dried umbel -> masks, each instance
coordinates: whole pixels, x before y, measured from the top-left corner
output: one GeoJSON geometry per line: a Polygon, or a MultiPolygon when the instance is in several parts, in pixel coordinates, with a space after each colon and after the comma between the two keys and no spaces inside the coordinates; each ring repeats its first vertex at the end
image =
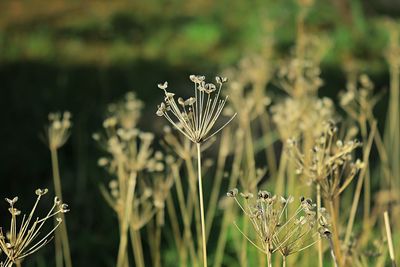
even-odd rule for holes
{"type": "Polygon", "coordinates": [[[0,264],[0,266],[10,267],[24,259],[26,257],[34,253],[51,241],[54,232],[62,222],[61,218],[56,218],[56,222],[53,226],[53,220],[48,221],[49,219],[70,211],[67,204],[63,204],[56,196],[54,199],[53,205],[44,217],[41,218],[34,215],[41,198],[49,191],[46,189],[37,189],[35,192],[37,196],[34,206],[28,215],[23,215],[22,222],[18,224],[17,219],[22,213],[15,207],[18,197],[15,197],[11,199],[6,198],[6,200],[10,206],[8,209],[11,215],[11,224],[8,232],[4,233],[2,228],[0,228],[0,249],[5,257],[0,264]],[[48,225],[52,225],[50,229],[46,229],[48,225]]]}
{"type": "Polygon", "coordinates": [[[109,157],[103,157],[99,159],[98,163],[100,166],[107,167],[111,173],[115,173],[118,167],[122,167],[125,171],[130,172],[149,171],[147,172],[162,171],[164,167],[163,163],[158,160],[154,155],[154,151],[151,147],[154,137],[153,133],[145,132],[141,132],[140,130],[136,129],[113,128],[107,127],[105,132],[114,133],[98,139],[100,143],[109,154],[109,157]]]}
{"type": "Polygon", "coordinates": [[[228,97],[224,99],[220,99],[220,95],[222,86],[227,80],[226,78],[218,77],[215,78],[217,85],[205,82],[205,76],[190,75],[190,79],[194,84],[194,96],[187,99],[179,98],[175,102],[174,95],[176,94],[167,91],[168,83],[160,84],[158,86],[165,94],[165,101],[160,104],[156,113],[159,116],[163,116],[181,133],[192,142],[196,144],[197,152],[197,168],[201,224],[203,259],[203,266],[207,267],[206,236],[203,195],[202,191],[201,158],[201,144],[208,140],[224,128],[236,115],[235,114],[222,126],[216,130],[212,130],[222,112],[228,97]]]}
{"type": "Polygon", "coordinates": [[[334,122],[330,121],[325,123],[325,129],[318,138],[315,139],[314,146],[311,152],[311,162],[307,163],[304,159],[308,156],[301,152],[295,140],[288,140],[287,144],[290,152],[297,165],[296,173],[310,179],[310,181],[320,185],[322,194],[325,199],[331,200],[338,196],[348,186],[359,171],[365,165],[358,159],[353,161],[353,151],[362,145],[358,140],[344,141],[338,139],[337,134],[338,128],[334,122]]]}
{"type": "MultiPolygon", "coordinates": [[[[133,199],[137,199],[137,208],[144,212],[140,218],[145,219],[137,225],[143,226],[154,214],[154,207],[152,197],[154,193],[151,178],[146,181],[143,178],[159,173],[163,173],[165,168],[164,159],[164,155],[159,151],[153,152],[152,146],[154,135],[149,132],[143,132],[136,128],[125,128],[116,113],[115,115],[108,118],[103,122],[104,134],[95,133],[93,137],[100,144],[109,155],[99,158],[98,165],[107,169],[109,173],[117,178],[109,183],[109,192],[102,191],[109,203],[120,216],[123,214],[126,203],[129,184],[132,177],[134,177],[135,190],[133,199]],[[140,184],[136,181],[140,177],[140,184]]],[[[159,188],[163,187],[160,183],[159,188]]],[[[157,203],[161,202],[158,199],[157,203]]]]}
{"type": "Polygon", "coordinates": [[[313,94],[324,84],[320,76],[321,71],[318,65],[313,62],[313,60],[302,60],[298,58],[294,58],[287,62],[282,64],[278,72],[279,84],[289,95],[297,97],[301,97],[306,95],[313,94]]]}
{"type": "Polygon", "coordinates": [[[260,250],[268,255],[269,261],[273,253],[278,252],[285,257],[303,250],[314,245],[317,241],[322,228],[327,228],[328,226],[326,214],[322,208],[317,219],[316,206],[311,199],[302,197],[299,202],[296,209],[291,208],[294,201],[293,197],[284,198],[280,196],[274,195],[267,191],[259,191],[256,197],[249,193],[238,193],[237,188],[227,192],[227,196],[234,198],[238,205],[250,221],[253,227],[254,232],[258,239],[253,241],[249,237],[245,236],[250,242],[260,250]],[[242,200],[237,197],[240,195],[242,200]]]}
{"type": "MultiPolygon", "coordinates": [[[[241,60],[236,68],[230,68],[225,71],[226,75],[230,77],[234,77],[228,88],[227,93],[229,96],[233,108],[238,111],[239,121],[244,124],[243,120],[246,120],[246,123],[260,115],[265,113],[266,107],[271,103],[271,99],[266,94],[266,87],[270,79],[272,68],[271,62],[268,58],[268,56],[265,57],[258,55],[256,56],[249,56],[242,59],[241,60]]],[[[227,109],[225,113],[228,113],[229,109],[227,109]]]]}
{"type": "Polygon", "coordinates": [[[70,134],[70,130],[72,125],[71,120],[71,113],[66,110],[63,114],[59,113],[50,113],[48,116],[49,124],[46,130],[46,135],[48,144],[50,149],[57,149],[64,145],[68,139],[70,134]]]}
{"type": "Polygon", "coordinates": [[[140,118],[142,110],[144,106],[143,102],[137,98],[135,92],[127,92],[123,100],[116,103],[113,103],[108,106],[108,112],[114,116],[123,129],[131,129],[136,127],[140,118]]]}
{"type": "Polygon", "coordinates": [[[108,202],[122,219],[125,213],[125,207],[132,204],[132,208],[138,217],[132,224],[132,228],[139,229],[147,223],[152,217],[157,209],[163,208],[165,199],[172,184],[171,179],[165,179],[165,162],[167,157],[160,151],[154,151],[152,147],[154,137],[153,133],[140,131],[136,126],[142,106],[142,102],[135,97],[133,93],[128,93],[123,101],[109,106],[110,116],[104,120],[103,125],[104,130],[103,134],[95,133],[93,137],[103,148],[109,155],[99,158],[98,165],[107,169],[111,175],[117,178],[110,181],[108,191],[103,190],[103,194],[108,202]],[[135,203],[127,203],[129,196],[130,184],[134,185],[132,200],[135,203]],[[127,124],[127,118],[130,118],[131,124],[127,124]]]}
{"type": "Polygon", "coordinates": [[[354,120],[359,121],[362,117],[366,118],[367,116],[372,115],[372,111],[374,107],[380,99],[380,95],[374,95],[374,85],[367,75],[364,74],[359,76],[358,84],[354,84],[350,83],[347,86],[347,90],[340,93],[340,105],[354,120]]]}
{"type": "Polygon", "coordinates": [[[316,138],[323,130],[323,122],[329,120],[335,116],[335,112],[334,105],[331,99],[327,98],[308,97],[299,99],[288,97],[283,101],[271,107],[272,117],[273,120],[276,125],[280,135],[283,140],[293,137],[301,137],[305,135],[310,135],[316,138]]]}
{"type": "MultiPolygon", "coordinates": [[[[104,120],[103,125],[104,130],[102,134],[98,133],[93,134],[93,138],[100,144],[107,153],[106,157],[101,157],[98,161],[99,166],[106,168],[112,177],[107,188],[101,187],[104,198],[113,209],[118,216],[120,232],[120,241],[116,267],[125,266],[128,246],[128,234],[137,235],[137,231],[150,222],[154,215],[157,214],[157,224],[161,226],[164,222],[164,210],[165,202],[173,181],[172,175],[167,177],[165,169],[167,158],[162,152],[153,150],[152,145],[154,137],[152,133],[139,130],[137,124],[143,104],[132,93],[128,93],[122,102],[110,105],[108,118],[104,120]]],[[[133,244],[134,253],[141,253],[137,244],[133,244]]],[[[135,261],[140,261],[140,257],[136,254],[135,261]]]]}
{"type": "Polygon", "coordinates": [[[194,96],[187,99],[179,97],[176,102],[174,98],[175,94],[167,91],[168,83],[160,84],[158,86],[165,94],[165,101],[160,104],[156,113],[159,116],[164,116],[173,126],[194,143],[201,143],[206,141],[224,128],[236,115],[235,114],[221,127],[216,130],[212,129],[221,114],[228,97],[220,100],[220,94],[222,86],[227,80],[226,78],[216,77],[216,84],[212,83],[206,83],[204,76],[191,75],[190,79],[194,84],[194,96]]]}

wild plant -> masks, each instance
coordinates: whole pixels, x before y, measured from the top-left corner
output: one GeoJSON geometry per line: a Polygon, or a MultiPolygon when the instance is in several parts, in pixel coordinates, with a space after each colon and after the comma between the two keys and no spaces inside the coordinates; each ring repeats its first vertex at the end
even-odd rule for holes
{"type": "MultiPolygon", "coordinates": [[[[58,151],[67,141],[70,135],[70,130],[72,126],[71,119],[71,114],[68,110],[62,113],[51,113],[48,115],[49,125],[47,126],[45,134],[47,143],[50,150],[52,167],[53,179],[55,193],[60,199],[62,202],[62,185],[58,157],[58,151]]],[[[60,229],[55,232],[56,260],[56,266],[60,267],[64,266],[63,261],[66,267],[72,267],[72,262],[68,237],[67,226],[66,221],[63,214],[61,214],[61,219],[65,222],[60,227],[60,229]]]]}
{"type": "MultiPolygon", "coordinates": [[[[250,56],[243,58],[235,68],[226,69],[225,74],[233,79],[228,88],[227,93],[231,99],[229,109],[225,110],[232,115],[232,110],[237,110],[237,119],[231,126],[235,132],[240,129],[241,133],[235,136],[236,142],[240,142],[244,143],[242,155],[235,154],[236,158],[240,158],[240,173],[238,181],[245,190],[252,191],[256,190],[258,184],[264,176],[260,175],[256,159],[261,153],[265,153],[265,157],[268,163],[268,167],[271,175],[275,175],[276,171],[276,156],[273,146],[269,145],[272,141],[274,134],[271,128],[270,117],[265,111],[271,102],[270,98],[266,93],[265,88],[269,81],[272,73],[272,67],[269,58],[272,50],[270,46],[266,45],[262,50],[259,56],[250,56]],[[260,131],[264,133],[260,136],[254,134],[260,131]]],[[[238,235],[235,243],[241,243],[237,247],[237,251],[241,265],[247,265],[248,259],[247,254],[247,240],[238,235]]],[[[232,217],[236,211],[231,208],[224,210],[224,218],[232,217]]],[[[246,219],[243,223],[243,230],[246,234],[249,229],[246,219]]],[[[258,254],[261,266],[265,260],[265,255],[258,254]]],[[[229,224],[228,220],[224,221],[229,224]]]]}
{"type": "Polygon", "coordinates": [[[27,257],[35,253],[51,241],[53,237],[52,235],[63,222],[61,215],[69,211],[67,204],[62,203],[58,197],[55,197],[52,206],[45,216],[41,217],[35,215],[35,212],[41,199],[49,191],[46,189],[37,189],[35,192],[36,196],[36,200],[28,216],[24,214],[21,222],[18,222],[17,218],[21,215],[21,211],[16,208],[17,197],[4,199],[10,206],[8,210],[11,216],[11,220],[8,232],[3,232],[3,228],[0,228],[0,251],[3,252],[4,258],[0,262],[1,267],[21,266],[21,262],[27,257]],[[56,223],[48,229],[48,220],[54,218],[55,218],[56,223]]]}
{"type": "MultiPolygon", "coordinates": [[[[128,232],[130,235],[136,266],[144,266],[144,259],[140,231],[157,213],[157,231],[161,231],[164,206],[164,202],[168,195],[172,182],[172,178],[166,179],[163,174],[165,169],[164,154],[159,151],[154,152],[151,146],[154,138],[152,133],[140,131],[137,125],[143,103],[130,92],[122,102],[109,107],[110,116],[103,122],[104,134],[97,133],[93,136],[108,154],[98,160],[98,164],[106,169],[112,177],[107,190],[103,187],[101,192],[109,205],[117,214],[120,227],[120,241],[116,266],[125,266],[129,264],[127,251],[128,245],[128,232]]],[[[160,255],[154,255],[156,260],[159,264],[160,255]]]]}
{"type": "MultiPolygon", "coordinates": [[[[173,229],[175,242],[177,247],[180,258],[180,266],[187,266],[187,255],[189,251],[192,266],[198,266],[199,256],[201,257],[202,240],[200,224],[200,219],[199,212],[193,212],[200,209],[199,200],[196,185],[197,180],[195,168],[191,159],[196,155],[195,147],[191,145],[191,141],[184,136],[177,134],[177,130],[172,129],[168,126],[164,126],[163,145],[166,150],[170,151],[178,156],[180,160],[171,165],[171,171],[174,178],[174,184],[179,205],[179,217],[175,208],[172,204],[168,205],[168,211],[171,223],[174,225],[173,229]],[[193,237],[191,224],[193,219],[193,214],[195,219],[195,234],[193,237]],[[175,225],[179,220],[180,217],[184,226],[181,234],[179,225],[175,225]],[[195,245],[195,236],[198,243],[198,248],[200,251],[196,252],[195,245]],[[184,190],[187,186],[188,190],[184,190]],[[187,177],[182,177],[184,175],[187,177]]],[[[212,138],[203,144],[203,149],[214,143],[212,138]]],[[[211,225],[206,224],[208,228],[211,225]]]]}
{"type": "Polygon", "coordinates": [[[238,200],[238,189],[233,189],[227,193],[227,196],[233,198],[251,223],[257,239],[253,240],[242,232],[239,227],[235,224],[238,229],[253,246],[267,255],[268,267],[272,266],[272,255],[277,252],[281,253],[283,260],[283,266],[286,266],[286,256],[300,252],[314,245],[318,240],[318,235],[322,232],[327,233],[327,218],[322,215],[326,212],[320,213],[319,219],[315,210],[316,204],[312,203],[311,199],[301,198],[299,204],[295,210],[289,209],[291,203],[295,200],[290,196],[287,198],[277,196],[265,191],[259,191],[255,200],[253,193],[240,193],[242,201],[238,200]],[[322,227],[318,222],[323,223],[322,227]]]}
{"type": "Polygon", "coordinates": [[[206,234],[204,205],[202,188],[201,159],[201,144],[215,135],[220,131],[237,115],[235,113],[226,123],[216,130],[212,129],[222,112],[227,98],[220,100],[220,94],[222,86],[228,79],[216,76],[216,85],[212,83],[206,83],[204,76],[191,75],[190,79],[194,84],[194,90],[195,96],[185,100],[179,97],[176,104],[173,93],[167,91],[168,83],[160,84],[158,86],[165,94],[165,101],[160,104],[156,113],[159,116],[163,116],[182,134],[191,141],[196,144],[197,152],[197,161],[198,183],[200,209],[201,227],[203,262],[203,266],[207,266],[206,234]],[[170,114],[174,115],[171,118],[170,114]]]}
{"type": "Polygon", "coordinates": [[[360,142],[356,140],[351,140],[345,141],[338,139],[337,135],[338,129],[335,123],[328,121],[325,125],[325,129],[316,140],[310,156],[311,160],[310,165],[304,160],[307,157],[303,151],[302,153],[294,140],[288,140],[289,146],[292,156],[296,162],[297,168],[296,173],[307,177],[316,187],[318,196],[321,195],[328,207],[329,212],[332,218],[332,227],[334,251],[338,261],[342,261],[341,252],[341,247],[339,237],[339,226],[338,213],[339,205],[338,198],[343,191],[347,188],[362,168],[364,168],[364,163],[359,159],[354,161],[352,156],[355,149],[361,146],[360,142]]]}
{"type": "MultiPolygon", "coordinates": [[[[381,157],[383,174],[384,178],[381,183],[382,185],[390,183],[390,173],[388,165],[386,148],[384,146],[379,132],[376,128],[377,121],[373,111],[375,106],[381,97],[374,94],[374,85],[367,75],[363,74],[359,76],[358,82],[349,82],[347,86],[347,90],[343,92],[339,95],[340,99],[340,105],[346,112],[350,121],[350,124],[353,124],[360,129],[360,132],[363,143],[368,144],[368,134],[374,132],[373,140],[381,157]]],[[[368,165],[364,176],[358,182],[355,197],[353,201],[352,209],[355,210],[358,203],[358,192],[361,191],[361,184],[363,181],[364,187],[364,202],[363,231],[367,234],[372,226],[370,222],[371,212],[371,175],[368,165]]],[[[355,212],[353,212],[350,218],[350,222],[345,241],[346,243],[349,241],[352,225],[354,220],[355,212]]],[[[363,145],[363,154],[369,154],[370,147],[363,145]]]]}
{"type": "Polygon", "coordinates": [[[391,188],[395,188],[396,191],[400,190],[400,168],[398,162],[400,155],[400,117],[399,113],[400,107],[400,62],[399,58],[400,52],[400,43],[399,39],[400,33],[397,23],[390,21],[387,26],[389,35],[388,45],[384,53],[384,55],[389,66],[390,80],[390,91],[385,129],[384,144],[389,156],[389,164],[392,175],[391,184],[392,182],[391,188]]]}

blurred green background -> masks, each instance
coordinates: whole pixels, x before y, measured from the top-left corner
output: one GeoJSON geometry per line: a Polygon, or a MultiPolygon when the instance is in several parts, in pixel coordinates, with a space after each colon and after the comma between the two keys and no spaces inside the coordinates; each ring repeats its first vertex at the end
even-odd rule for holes
{"type": "MultiPolygon", "coordinates": [[[[189,73],[215,75],[225,68],[234,65],[245,55],[256,54],[266,46],[272,46],[274,51],[271,60],[277,60],[289,56],[296,36],[296,17],[298,6],[295,0],[266,0],[258,1],[224,0],[166,1],[158,0],[136,1],[87,1],[1,0],[0,5],[0,119],[3,123],[0,132],[1,147],[0,162],[0,197],[20,196],[22,206],[30,203],[37,187],[52,187],[50,156],[48,149],[38,136],[43,133],[49,111],[70,110],[73,114],[73,129],[71,138],[60,152],[60,160],[64,197],[71,207],[71,212],[67,216],[74,266],[113,266],[117,252],[118,232],[116,216],[103,200],[97,186],[106,180],[106,173],[95,164],[101,152],[90,135],[100,129],[107,104],[120,98],[129,90],[133,90],[147,104],[141,125],[144,130],[157,131],[164,122],[155,116],[155,108],[162,98],[155,84],[165,80],[178,90],[190,85],[187,79],[189,73]]],[[[396,0],[324,0],[316,2],[306,18],[307,30],[326,40],[327,51],[322,61],[322,76],[326,83],[320,94],[333,96],[345,86],[344,68],[348,62],[355,62],[360,70],[369,73],[380,91],[388,87],[387,67],[383,55],[387,42],[386,19],[400,16],[400,2],[396,0]]],[[[25,266],[53,266],[53,243],[35,257],[27,261],[25,266]]],[[[6,203],[2,203],[0,221],[5,222],[6,203]]],[[[173,250],[172,242],[163,242],[163,251],[173,250]]]]}

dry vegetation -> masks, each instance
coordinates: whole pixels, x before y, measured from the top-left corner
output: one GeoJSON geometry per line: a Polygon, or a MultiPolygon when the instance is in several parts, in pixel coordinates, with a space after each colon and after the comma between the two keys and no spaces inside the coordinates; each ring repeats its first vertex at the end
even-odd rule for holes
{"type": "MultiPolygon", "coordinates": [[[[154,134],[137,128],[144,104],[134,93],[128,93],[122,101],[109,105],[102,130],[92,136],[105,154],[97,162],[107,173],[110,183],[99,186],[105,201],[116,215],[120,237],[115,261],[117,267],[140,266],[166,266],[161,243],[165,236],[173,240],[174,248],[175,266],[364,266],[396,266],[400,255],[394,248],[399,244],[400,142],[400,109],[399,105],[400,51],[398,27],[388,24],[391,38],[385,52],[390,74],[390,86],[386,119],[374,117],[374,107],[381,99],[369,77],[353,68],[346,68],[347,88],[338,95],[338,100],[319,96],[318,91],[323,85],[320,66],[326,43],[322,39],[305,31],[304,22],[309,1],[301,1],[298,23],[297,39],[292,53],[277,66],[270,64],[274,52],[271,46],[266,47],[262,53],[243,58],[238,65],[221,71],[225,77],[216,76],[214,83],[203,76],[193,75],[189,77],[194,88],[194,95],[187,98],[176,97],[167,82],[157,85],[164,92],[164,101],[157,108],[153,120],[161,120],[156,115],[166,118],[167,124],[158,145],[154,134]],[[270,83],[279,88],[278,93],[265,90],[270,83]],[[150,254],[152,262],[147,262],[144,254],[150,254]],[[203,191],[203,181],[207,184],[208,191],[203,191]]],[[[56,267],[72,266],[67,229],[63,222],[67,206],[62,203],[62,191],[57,152],[69,138],[71,114],[66,112],[62,114],[50,114],[46,136],[51,154],[55,191],[58,197],[45,217],[34,217],[35,207],[47,190],[36,190],[37,200],[31,212],[18,224],[16,219],[21,212],[14,207],[18,198],[6,199],[10,205],[11,223],[8,231],[0,230],[1,266],[23,266],[23,259],[48,243],[55,231],[56,255],[56,267]],[[55,224],[43,233],[42,226],[52,217],[56,218],[55,224]]]]}

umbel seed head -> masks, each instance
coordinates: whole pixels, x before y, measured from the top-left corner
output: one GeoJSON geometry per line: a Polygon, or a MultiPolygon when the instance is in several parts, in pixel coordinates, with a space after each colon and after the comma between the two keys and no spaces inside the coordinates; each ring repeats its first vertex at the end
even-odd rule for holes
{"type": "Polygon", "coordinates": [[[216,81],[217,85],[205,82],[205,76],[190,75],[190,79],[194,84],[194,91],[195,95],[186,99],[179,97],[176,102],[174,98],[175,94],[167,91],[168,85],[167,81],[157,86],[164,91],[165,97],[164,101],[158,107],[156,114],[159,116],[163,116],[180,132],[194,143],[201,143],[206,141],[224,128],[236,115],[236,113],[221,127],[213,131],[215,123],[216,123],[224,107],[228,97],[220,100],[220,94],[222,86],[227,80],[226,78],[216,77],[216,81]]]}

